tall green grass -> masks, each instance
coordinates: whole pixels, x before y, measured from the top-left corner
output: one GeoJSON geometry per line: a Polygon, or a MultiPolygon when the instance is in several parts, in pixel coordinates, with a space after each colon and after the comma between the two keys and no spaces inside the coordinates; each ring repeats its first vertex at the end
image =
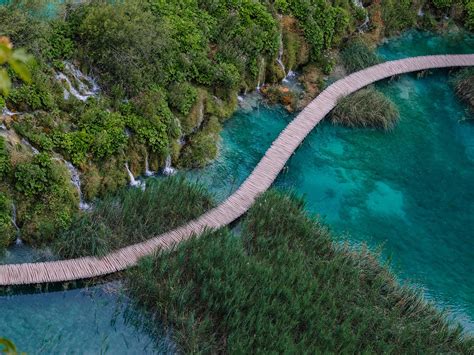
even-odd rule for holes
{"type": "Polygon", "coordinates": [[[395,126],[399,118],[399,113],[395,104],[387,97],[382,93],[373,87],[368,87],[343,98],[339,102],[332,112],[331,117],[331,121],[336,124],[339,124],[350,127],[372,127],[385,130],[390,130],[395,126]]]}
{"type": "Polygon", "coordinates": [[[92,211],[80,214],[74,220],[70,228],[60,235],[55,245],[56,251],[65,258],[70,258],[88,255],[103,255],[115,249],[145,240],[177,227],[209,210],[214,204],[213,199],[204,187],[196,183],[190,183],[179,177],[171,177],[166,179],[154,180],[148,180],[146,190],[126,188],[97,202],[92,211]]]}
{"type": "Polygon", "coordinates": [[[145,258],[128,275],[129,290],[137,302],[163,319],[165,324],[172,327],[174,336],[183,353],[386,353],[468,353],[474,350],[473,338],[463,337],[461,327],[450,327],[444,315],[428,304],[414,291],[399,285],[387,268],[379,264],[377,257],[363,249],[356,251],[334,243],[327,228],[306,214],[301,200],[270,191],[259,198],[244,220],[241,238],[236,237],[226,229],[210,232],[181,244],[173,250],[145,258]]]}
{"type": "Polygon", "coordinates": [[[341,58],[345,68],[350,73],[358,71],[363,69],[380,63],[381,59],[377,55],[374,48],[367,43],[367,41],[360,37],[356,37],[353,39],[349,40],[343,48],[341,52],[341,58]]]}
{"type": "Polygon", "coordinates": [[[459,71],[454,75],[451,81],[454,86],[456,93],[461,100],[468,104],[472,112],[474,113],[474,68],[467,68],[459,71]]]}

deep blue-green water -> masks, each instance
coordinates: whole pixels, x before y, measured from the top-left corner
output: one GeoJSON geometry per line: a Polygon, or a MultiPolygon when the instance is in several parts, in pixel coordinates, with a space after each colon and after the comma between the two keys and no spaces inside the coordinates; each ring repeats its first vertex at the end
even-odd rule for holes
{"type": "MultiPolygon", "coordinates": [[[[400,278],[424,289],[426,296],[442,308],[446,308],[469,330],[474,330],[474,125],[459,122],[469,114],[466,106],[458,101],[450,85],[447,71],[435,71],[422,78],[407,74],[395,80],[383,82],[376,85],[398,105],[401,117],[399,125],[391,132],[385,133],[370,129],[347,129],[324,122],[312,132],[289,162],[286,171],[279,176],[275,185],[281,188],[290,188],[305,196],[308,209],[322,218],[336,234],[355,243],[365,242],[374,247],[382,245],[384,257],[391,256],[393,269],[400,278]]],[[[199,179],[216,191],[221,199],[234,190],[248,175],[274,139],[292,117],[279,108],[256,104],[253,109],[242,109],[228,121],[222,134],[222,153],[216,162],[202,171],[187,174],[199,179]]],[[[410,32],[399,38],[393,39],[379,48],[379,54],[387,60],[417,55],[441,53],[474,53],[474,37],[459,32],[443,36],[410,32]]]]}

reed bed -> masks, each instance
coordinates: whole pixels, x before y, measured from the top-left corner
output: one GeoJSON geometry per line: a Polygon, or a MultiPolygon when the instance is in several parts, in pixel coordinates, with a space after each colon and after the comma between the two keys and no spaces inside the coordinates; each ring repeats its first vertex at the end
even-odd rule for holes
{"type": "Polygon", "coordinates": [[[69,229],[61,233],[55,245],[55,249],[62,257],[69,258],[84,256],[102,256],[116,249],[140,242],[178,227],[199,216],[214,206],[213,198],[201,184],[188,182],[180,177],[171,177],[164,179],[148,180],[145,192],[138,188],[126,188],[97,202],[92,211],[83,213],[77,216],[69,229]]]}
{"type": "Polygon", "coordinates": [[[474,345],[473,339],[463,335],[461,327],[449,324],[445,316],[428,303],[415,291],[399,285],[386,266],[380,264],[377,257],[364,248],[357,250],[335,244],[327,228],[305,212],[303,202],[293,196],[270,191],[259,198],[244,219],[241,238],[237,237],[226,229],[221,229],[184,242],[172,250],[142,259],[138,267],[128,271],[128,288],[136,302],[162,319],[165,325],[172,328],[175,340],[183,353],[361,353],[472,353],[474,345]]]}
{"type": "Polygon", "coordinates": [[[339,100],[330,117],[331,121],[335,124],[338,124],[350,127],[369,127],[381,129],[387,131],[393,129],[399,120],[399,112],[395,104],[387,97],[382,93],[373,87],[369,87],[360,90],[351,95],[345,97],[339,100]]]}

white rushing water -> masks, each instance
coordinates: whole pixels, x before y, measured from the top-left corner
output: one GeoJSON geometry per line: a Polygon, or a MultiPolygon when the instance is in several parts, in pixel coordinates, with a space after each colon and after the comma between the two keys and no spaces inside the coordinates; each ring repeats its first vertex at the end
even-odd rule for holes
{"type": "Polygon", "coordinates": [[[36,148],[32,146],[30,142],[24,138],[22,138],[21,141],[21,143],[28,147],[29,148],[30,148],[33,153],[33,155],[35,155],[39,154],[38,148],[37,150],[36,148]]]}
{"type": "Polygon", "coordinates": [[[155,175],[155,172],[150,170],[149,165],[149,157],[147,152],[145,159],[145,176],[149,177],[155,175]]]}
{"type": "Polygon", "coordinates": [[[176,173],[176,170],[172,167],[171,162],[171,157],[172,156],[168,155],[165,162],[165,166],[163,169],[163,174],[166,176],[170,176],[176,173]]]}
{"type": "Polygon", "coordinates": [[[128,163],[125,163],[125,167],[129,176],[130,186],[135,187],[140,187],[144,188],[145,186],[145,185],[142,181],[135,179],[135,178],[129,167],[128,163]]]}
{"type": "Polygon", "coordinates": [[[80,202],[79,206],[81,210],[88,210],[91,208],[90,204],[89,204],[84,201],[82,192],[81,187],[81,183],[79,171],[76,168],[71,162],[64,160],[63,161],[70,172],[71,178],[71,182],[76,188],[77,189],[80,200],[80,202]]]}
{"type": "Polygon", "coordinates": [[[16,229],[16,239],[15,243],[16,245],[20,245],[23,244],[21,237],[21,234],[20,229],[17,224],[17,219],[16,206],[12,201],[12,215],[11,220],[12,218],[12,223],[16,229]]]}
{"type": "Polygon", "coordinates": [[[283,31],[281,26],[280,25],[279,44],[279,50],[277,60],[277,62],[281,68],[284,74],[284,76],[285,78],[287,74],[286,72],[286,68],[283,62],[284,47],[283,42],[283,31]]]}
{"type": "Polygon", "coordinates": [[[258,81],[256,89],[256,91],[260,91],[261,86],[264,85],[265,75],[265,59],[263,56],[261,59],[260,67],[259,65],[258,81]]]}
{"type": "Polygon", "coordinates": [[[354,5],[357,7],[364,9],[366,15],[365,18],[364,22],[359,26],[358,27],[359,32],[364,32],[367,30],[370,20],[368,12],[363,5],[363,4],[362,0],[353,0],[354,5]]]}
{"type": "Polygon", "coordinates": [[[59,71],[56,75],[57,80],[63,83],[64,87],[64,99],[68,100],[71,95],[75,97],[81,101],[86,101],[90,97],[97,97],[100,91],[100,88],[96,82],[92,77],[88,76],[83,73],[71,63],[67,62],[64,62],[64,73],[59,71]]]}

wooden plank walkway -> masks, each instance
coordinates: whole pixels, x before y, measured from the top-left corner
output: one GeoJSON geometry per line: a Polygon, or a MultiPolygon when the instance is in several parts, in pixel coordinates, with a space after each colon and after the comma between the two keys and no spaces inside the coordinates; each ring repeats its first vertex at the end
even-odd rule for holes
{"type": "Polygon", "coordinates": [[[0,285],[13,285],[68,281],[91,278],[113,273],[135,265],[141,257],[151,254],[160,248],[169,248],[173,245],[200,233],[207,228],[218,228],[227,225],[238,218],[248,210],[258,196],[269,188],[288,160],[303,140],[311,131],[335,106],[338,100],[372,83],[395,75],[422,70],[438,68],[474,66],[474,53],[464,55],[440,55],[415,57],[381,63],[352,74],[334,83],[327,88],[315,99],[281,132],[250,175],[238,189],[220,205],[185,225],[144,242],[125,247],[100,258],[88,257],[48,262],[0,265],[0,285]]]}

